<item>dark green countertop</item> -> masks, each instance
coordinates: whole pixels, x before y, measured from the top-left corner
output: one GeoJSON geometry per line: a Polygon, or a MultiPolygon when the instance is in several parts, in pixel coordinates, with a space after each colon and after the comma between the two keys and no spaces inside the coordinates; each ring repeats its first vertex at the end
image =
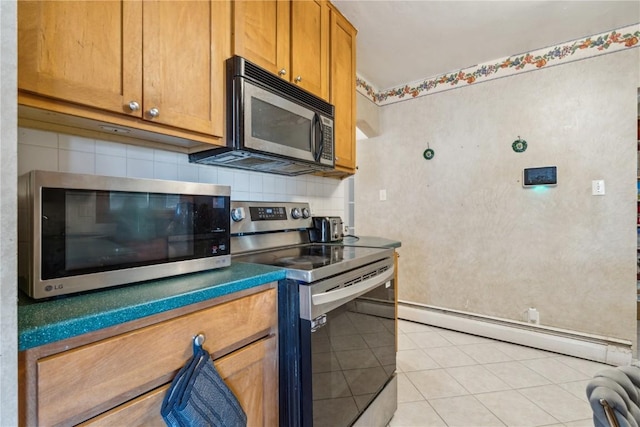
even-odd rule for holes
{"type": "MultiPolygon", "coordinates": [[[[80,335],[177,308],[236,292],[267,283],[285,278],[285,270],[281,268],[255,264],[233,262],[230,267],[210,271],[178,276],[81,294],[70,295],[49,300],[34,300],[21,293],[18,303],[18,349],[21,351],[80,335]]],[[[355,246],[397,248],[401,246],[401,242],[384,238],[368,236],[346,237],[339,244],[355,246]]]]}
{"type": "Polygon", "coordinates": [[[393,249],[398,248],[402,245],[400,241],[383,238],[379,237],[369,236],[345,236],[341,244],[346,245],[353,246],[376,247],[391,248],[393,249]]]}
{"type": "Polygon", "coordinates": [[[230,267],[209,271],[178,276],[81,294],[71,295],[49,300],[34,300],[21,293],[18,304],[18,350],[20,351],[69,338],[162,312],[236,292],[285,278],[285,269],[262,265],[233,262],[230,267]]]}

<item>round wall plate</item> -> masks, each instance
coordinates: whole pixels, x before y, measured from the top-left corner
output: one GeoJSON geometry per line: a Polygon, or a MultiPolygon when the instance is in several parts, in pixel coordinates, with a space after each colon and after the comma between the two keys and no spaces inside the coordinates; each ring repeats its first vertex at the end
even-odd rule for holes
{"type": "Polygon", "coordinates": [[[518,153],[526,151],[527,147],[527,143],[526,141],[519,138],[512,143],[512,147],[513,151],[518,152],[518,153]]]}
{"type": "Polygon", "coordinates": [[[426,160],[431,160],[435,155],[435,153],[433,149],[432,149],[429,148],[424,151],[423,156],[426,160]]]}

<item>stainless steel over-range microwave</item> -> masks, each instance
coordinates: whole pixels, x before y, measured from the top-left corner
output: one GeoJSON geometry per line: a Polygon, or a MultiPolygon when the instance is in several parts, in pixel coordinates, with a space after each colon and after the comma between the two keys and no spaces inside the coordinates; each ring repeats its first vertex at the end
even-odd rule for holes
{"type": "Polygon", "coordinates": [[[291,176],[334,169],[334,106],[320,98],[238,56],[226,60],[227,121],[226,130],[226,145],[190,154],[189,158],[191,162],[236,168],[291,176]]]}
{"type": "Polygon", "coordinates": [[[37,171],[32,171],[19,178],[18,257],[19,285],[31,298],[44,298],[228,266],[230,265],[230,187],[220,185],[37,171]]]}

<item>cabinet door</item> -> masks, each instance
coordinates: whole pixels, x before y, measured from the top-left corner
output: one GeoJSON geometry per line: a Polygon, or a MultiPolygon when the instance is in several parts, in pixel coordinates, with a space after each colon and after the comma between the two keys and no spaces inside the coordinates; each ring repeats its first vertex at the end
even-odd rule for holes
{"type": "Polygon", "coordinates": [[[111,111],[139,116],[141,111],[131,111],[128,107],[130,101],[141,103],[142,91],[142,3],[137,1],[89,1],[85,2],[47,1],[32,2],[20,1],[18,5],[18,89],[36,94],[111,111]]]}
{"type": "Polygon", "coordinates": [[[52,425],[77,423],[110,409],[171,380],[191,354],[191,339],[200,332],[208,338],[204,346],[215,358],[217,353],[230,351],[267,334],[277,323],[276,290],[270,289],[192,313],[46,357],[38,359],[35,366],[29,367],[37,372],[36,394],[27,403],[27,412],[34,412],[35,418],[27,420],[27,424],[40,425],[52,425]]]}
{"type": "MultiPolygon", "coordinates": [[[[245,347],[215,361],[214,364],[220,375],[238,399],[247,416],[247,426],[276,426],[278,422],[278,395],[277,340],[275,336],[270,336],[245,347]]],[[[160,411],[163,399],[169,387],[167,384],[96,417],[82,424],[83,427],[116,426],[140,427],[165,426],[160,411]]]]}
{"type": "Polygon", "coordinates": [[[334,133],[335,137],[335,162],[336,166],[355,171],[356,166],[355,149],[356,101],[356,62],[355,58],[356,48],[356,31],[340,13],[332,10],[331,19],[331,102],[335,107],[334,133]]]}
{"type": "Polygon", "coordinates": [[[290,5],[289,0],[233,1],[234,10],[233,37],[233,53],[238,55],[275,74],[280,74],[284,79],[289,79],[290,57],[290,5]]]}
{"type": "Polygon", "coordinates": [[[145,119],[164,124],[207,134],[223,135],[223,86],[224,78],[223,63],[229,52],[229,32],[230,6],[228,1],[185,1],[181,2],[157,1],[145,1],[143,8],[143,91],[143,114],[145,119]]]}
{"type": "Polygon", "coordinates": [[[328,99],[328,70],[329,10],[327,2],[323,0],[296,0],[291,3],[292,12],[291,27],[291,73],[290,80],[305,89],[324,99],[328,99]]]}

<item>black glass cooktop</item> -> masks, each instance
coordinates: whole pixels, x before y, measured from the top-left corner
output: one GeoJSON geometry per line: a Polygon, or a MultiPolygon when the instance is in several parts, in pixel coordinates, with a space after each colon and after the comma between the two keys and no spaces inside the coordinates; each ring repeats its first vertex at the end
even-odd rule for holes
{"type": "Polygon", "coordinates": [[[232,257],[232,261],[255,263],[282,267],[287,269],[287,277],[309,283],[365,265],[387,257],[392,257],[393,249],[317,244],[306,244],[308,245],[295,246],[248,254],[240,254],[232,257]]]}

